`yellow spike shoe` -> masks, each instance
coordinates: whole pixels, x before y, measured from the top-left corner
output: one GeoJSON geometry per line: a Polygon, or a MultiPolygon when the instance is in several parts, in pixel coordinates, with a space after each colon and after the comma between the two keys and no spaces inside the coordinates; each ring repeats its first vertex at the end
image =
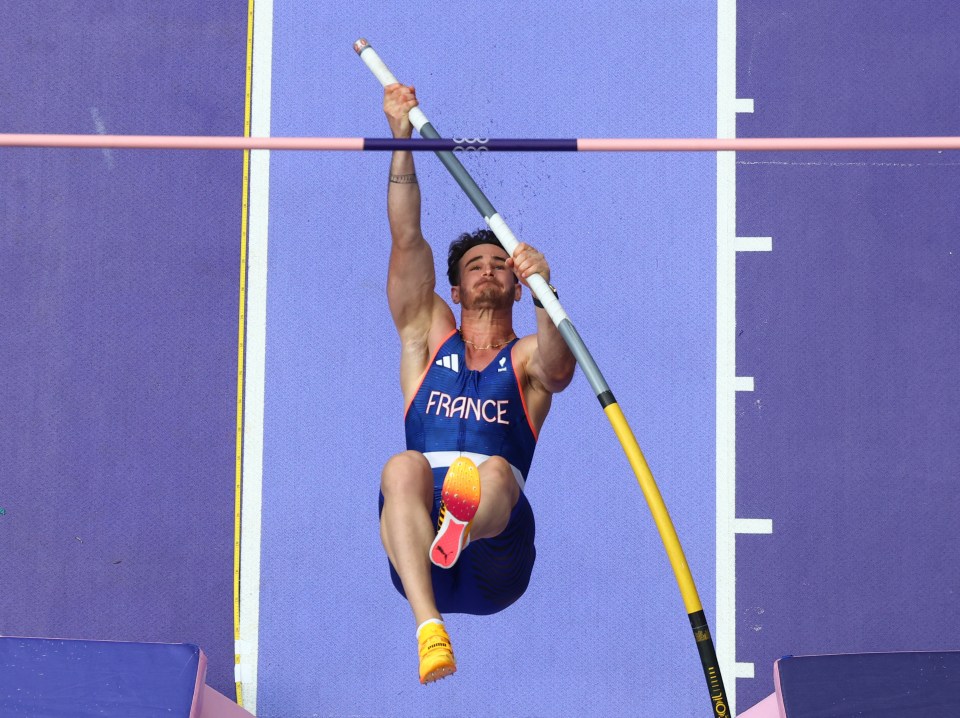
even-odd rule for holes
{"type": "Polygon", "coordinates": [[[450,466],[445,477],[442,488],[441,523],[437,534],[431,546],[429,555],[432,563],[442,568],[452,568],[469,542],[469,534],[472,521],[477,512],[480,502],[480,482],[479,471],[471,459],[459,456],[450,466]]]}
{"type": "Polygon", "coordinates": [[[418,638],[420,683],[426,684],[436,681],[456,672],[456,664],[449,637],[443,624],[430,623],[422,626],[418,638]]]}

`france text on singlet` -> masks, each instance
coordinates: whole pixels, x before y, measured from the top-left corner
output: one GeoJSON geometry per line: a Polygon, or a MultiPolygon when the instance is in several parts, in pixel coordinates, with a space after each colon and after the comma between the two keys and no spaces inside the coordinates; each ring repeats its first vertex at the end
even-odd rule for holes
{"type": "Polygon", "coordinates": [[[503,458],[516,468],[525,480],[531,464],[537,440],[527,415],[521,389],[513,366],[511,352],[515,339],[503,348],[483,371],[467,370],[465,359],[465,343],[455,330],[438,349],[406,413],[405,424],[407,449],[424,453],[441,451],[468,452],[503,458]]]}

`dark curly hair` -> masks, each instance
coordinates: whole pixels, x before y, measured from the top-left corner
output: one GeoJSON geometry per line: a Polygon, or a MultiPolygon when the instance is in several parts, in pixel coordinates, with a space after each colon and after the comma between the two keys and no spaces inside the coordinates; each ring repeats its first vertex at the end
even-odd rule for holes
{"type": "Polygon", "coordinates": [[[451,243],[448,252],[448,265],[447,276],[451,286],[456,286],[460,284],[459,262],[465,253],[477,245],[490,244],[502,247],[493,231],[486,229],[480,229],[473,233],[464,233],[451,243]]]}

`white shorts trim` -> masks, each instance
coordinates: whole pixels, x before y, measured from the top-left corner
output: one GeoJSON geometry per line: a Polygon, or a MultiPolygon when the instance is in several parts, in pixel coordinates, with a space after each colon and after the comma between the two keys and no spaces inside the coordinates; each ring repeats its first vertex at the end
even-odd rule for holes
{"type": "MultiPolygon", "coordinates": [[[[450,466],[456,458],[461,457],[468,458],[478,465],[490,458],[490,455],[486,455],[472,452],[446,451],[422,452],[432,468],[445,468],[450,466]]],[[[511,464],[509,465],[522,492],[525,486],[525,480],[519,469],[511,464]]]]}

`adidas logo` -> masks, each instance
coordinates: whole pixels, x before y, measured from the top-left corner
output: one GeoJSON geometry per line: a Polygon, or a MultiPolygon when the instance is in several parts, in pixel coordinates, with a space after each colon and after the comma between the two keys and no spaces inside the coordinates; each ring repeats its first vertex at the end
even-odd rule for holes
{"type": "Polygon", "coordinates": [[[435,362],[436,365],[451,369],[455,374],[459,372],[459,354],[452,354],[443,357],[435,362]]]}
{"type": "Polygon", "coordinates": [[[502,357],[499,361],[499,364],[498,373],[507,371],[507,369],[505,365],[506,363],[506,357],[502,357]]]}

